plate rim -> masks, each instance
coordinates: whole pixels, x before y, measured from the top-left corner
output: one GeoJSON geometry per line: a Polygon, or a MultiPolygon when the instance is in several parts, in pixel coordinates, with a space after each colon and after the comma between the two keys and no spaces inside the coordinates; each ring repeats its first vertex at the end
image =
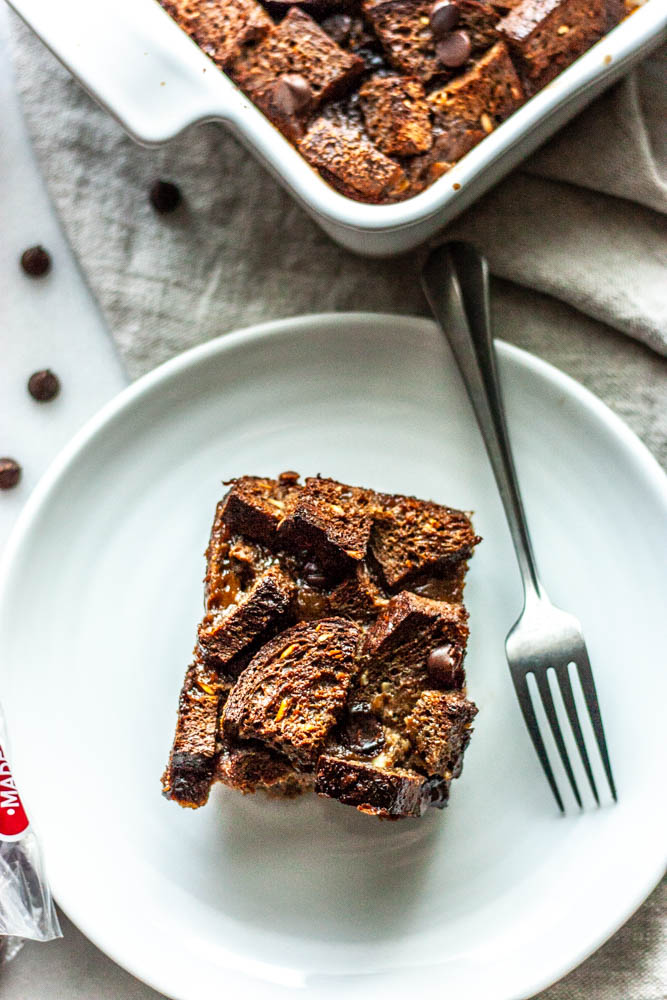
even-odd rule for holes
{"type": "MultiPolygon", "coordinates": [[[[68,467],[86,448],[93,438],[128,407],[165,381],[211,357],[241,348],[246,344],[280,336],[298,335],[312,328],[350,324],[368,328],[389,324],[401,326],[407,333],[420,334],[437,331],[437,324],[430,317],[376,312],[325,312],[307,314],[259,323],[221,334],[210,340],[185,350],[151,370],[123,389],[91,416],[54,458],[26,502],[0,558],[0,607],[3,602],[17,559],[35,521],[41,514],[50,493],[67,473],[68,467]]],[[[667,510],[667,476],[647,447],[617,414],[591,391],[550,363],[522,348],[496,338],[500,356],[511,359],[531,374],[544,379],[581,405],[609,429],[659,494],[667,510]]],[[[559,962],[559,969],[532,983],[528,992],[494,998],[494,1000],[527,1000],[560,980],[598,950],[632,917],[663,877],[664,865],[661,861],[654,872],[642,883],[619,919],[615,919],[563,964],[559,962]]],[[[88,927],[77,911],[76,903],[67,903],[67,891],[61,886],[53,890],[58,905],[84,936],[122,968],[153,989],[163,993],[165,984],[142,969],[133,958],[118,953],[114,946],[88,927]]],[[[271,983],[265,982],[266,990],[272,989],[271,983]]]]}

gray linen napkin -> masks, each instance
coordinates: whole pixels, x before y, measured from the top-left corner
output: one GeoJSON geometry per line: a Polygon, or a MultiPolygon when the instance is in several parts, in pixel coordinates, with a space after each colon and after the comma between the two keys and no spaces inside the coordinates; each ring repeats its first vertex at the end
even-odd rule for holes
{"type": "MultiPolygon", "coordinates": [[[[159,151],[138,149],[106,113],[96,106],[24,26],[13,21],[17,74],[36,151],[70,238],[133,376],[182,349],[231,328],[268,318],[316,310],[370,309],[412,313],[425,311],[412,266],[405,260],[363,261],[333,245],[231,135],[216,125],[199,126],[159,151]],[[146,188],[158,174],[180,183],[187,202],[175,215],[157,219],[147,203],[146,188]]],[[[664,91],[665,55],[652,58],[590,108],[524,166],[469,210],[447,232],[473,240],[486,252],[494,274],[554,296],[667,355],[664,300],[667,157],[661,127],[667,110],[664,91]]]]}

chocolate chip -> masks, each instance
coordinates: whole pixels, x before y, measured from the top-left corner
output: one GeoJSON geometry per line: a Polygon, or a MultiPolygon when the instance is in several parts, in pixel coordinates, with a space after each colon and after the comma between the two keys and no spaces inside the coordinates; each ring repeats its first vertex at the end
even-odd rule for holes
{"type": "Polygon", "coordinates": [[[456,3],[451,0],[439,0],[431,7],[429,18],[429,22],[432,33],[438,40],[444,37],[457,25],[459,18],[459,9],[456,3]]]}
{"type": "Polygon", "coordinates": [[[385,743],[384,731],[380,722],[372,713],[369,705],[365,703],[360,703],[350,707],[342,735],[343,744],[353,752],[366,756],[374,756],[381,751],[385,743]]]}
{"type": "Polygon", "coordinates": [[[272,96],[275,105],[280,113],[289,117],[303,113],[310,107],[313,97],[313,93],[309,83],[304,77],[298,74],[285,74],[280,77],[273,87],[272,96]]]}
{"type": "Polygon", "coordinates": [[[40,402],[50,401],[58,395],[60,388],[60,381],[56,375],[51,371],[47,369],[33,373],[28,382],[28,390],[33,398],[40,402]]]}
{"type": "Polygon", "coordinates": [[[176,185],[171,182],[163,180],[158,180],[153,183],[150,189],[149,195],[150,201],[153,207],[158,213],[163,214],[171,213],[181,204],[182,198],[180,190],[176,185]]]}
{"type": "Polygon", "coordinates": [[[13,458],[0,458],[0,490],[8,490],[14,488],[18,483],[21,477],[21,467],[13,458]]]}
{"type": "Polygon", "coordinates": [[[302,573],[303,579],[309,586],[318,588],[323,586],[327,583],[327,579],[318,563],[314,561],[310,561],[305,564],[302,573]]]}
{"type": "Polygon", "coordinates": [[[25,250],[20,259],[21,266],[25,273],[32,277],[40,277],[46,275],[49,271],[51,267],[51,258],[48,252],[40,245],[36,245],[25,250]]]}
{"type": "Polygon", "coordinates": [[[436,52],[439,62],[444,66],[450,68],[457,68],[465,64],[469,58],[471,53],[471,43],[469,35],[464,31],[457,31],[445,36],[436,44],[436,52]]]}
{"type": "Polygon", "coordinates": [[[460,689],[464,683],[464,673],[462,665],[463,657],[463,650],[461,646],[453,643],[449,643],[431,650],[427,662],[427,671],[430,681],[439,687],[460,689]]]}

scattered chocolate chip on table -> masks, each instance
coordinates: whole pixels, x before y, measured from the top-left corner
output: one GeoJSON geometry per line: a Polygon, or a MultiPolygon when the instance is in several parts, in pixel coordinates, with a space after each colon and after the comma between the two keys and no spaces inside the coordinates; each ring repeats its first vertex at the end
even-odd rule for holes
{"type": "Polygon", "coordinates": [[[51,268],[51,258],[49,253],[40,245],[36,245],[25,250],[20,259],[21,267],[26,274],[32,277],[41,277],[47,274],[51,268]]]}
{"type": "Polygon", "coordinates": [[[162,180],[156,180],[150,188],[149,197],[150,201],[154,209],[160,214],[167,214],[176,210],[182,202],[182,196],[179,188],[173,182],[162,180]]]}
{"type": "Polygon", "coordinates": [[[60,380],[51,370],[47,369],[35,372],[31,375],[28,382],[28,390],[33,399],[39,402],[46,402],[52,400],[59,394],[60,388],[60,380]]]}
{"type": "Polygon", "coordinates": [[[21,477],[21,467],[17,461],[8,457],[0,458],[0,490],[8,490],[17,486],[21,477]]]}

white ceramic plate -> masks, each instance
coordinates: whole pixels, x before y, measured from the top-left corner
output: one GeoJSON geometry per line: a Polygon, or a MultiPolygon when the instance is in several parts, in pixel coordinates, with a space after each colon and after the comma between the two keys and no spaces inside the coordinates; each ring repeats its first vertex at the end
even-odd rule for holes
{"type": "Polygon", "coordinates": [[[513,439],[543,578],[555,601],[580,615],[587,636],[620,795],[619,805],[559,817],[528,739],[509,683],[503,639],[521,606],[518,576],[499,502],[471,413],[447,348],[429,321],[392,317],[339,315],[285,321],[226,336],[177,358],[125,391],[95,418],[56,462],[32,498],[11,543],[0,586],[2,691],[13,727],[15,771],[43,842],[56,897],[81,929],[119,963],[170,997],[197,1000],[307,996],[316,998],[423,995],[488,1000],[527,997],[578,964],[627,918],[658,880],[665,862],[664,747],[665,670],[659,664],[666,597],[661,554],[667,541],[667,489],[657,465],[621,422],[576,383],[516,348],[498,345],[513,439]],[[172,737],[176,702],[201,606],[202,555],[221,479],[248,472],[272,474],[288,467],[394,491],[412,492],[476,511],[475,525],[485,539],[472,563],[467,593],[473,631],[467,663],[471,693],[480,706],[476,732],[448,810],[413,822],[381,823],[316,797],[280,803],[217,789],[206,809],[187,812],[161,798],[159,779],[172,737]]]}

